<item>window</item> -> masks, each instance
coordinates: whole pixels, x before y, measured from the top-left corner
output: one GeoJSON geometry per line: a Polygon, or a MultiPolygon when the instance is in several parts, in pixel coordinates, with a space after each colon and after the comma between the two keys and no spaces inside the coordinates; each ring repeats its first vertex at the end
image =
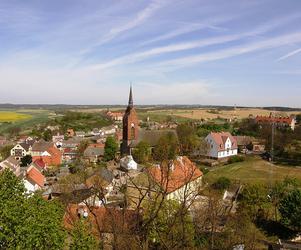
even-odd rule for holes
{"type": "Polygon", "coordinates": [[[133,140],[135,139],[135,128],[136,127],[132,126],[130,132],[130,139],[133,140]]]}

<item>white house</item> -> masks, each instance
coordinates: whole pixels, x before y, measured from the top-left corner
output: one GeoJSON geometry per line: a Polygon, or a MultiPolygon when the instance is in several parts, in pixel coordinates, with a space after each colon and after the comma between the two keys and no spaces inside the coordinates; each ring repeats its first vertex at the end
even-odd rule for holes
{"type": "Polygon", "coordinates": [[[8,158],[1,162],[0,163],[0,171],[1,171],[7,168],[11,170],[16,176],[19,176],[21,173],[19,160],[18,162],[13,156],[9,156],[8,158]]]}
{"type": "Polygon", "coordinates": [[[32,144],[33,146],[34,141],[31,141],[27,143],[19,143],[14,146],[11,150],[10,152],[11,156],[15,157],[15,159],[19,160],[25,156],[31,154],[32,144]]]}
{"type": "Polygon", "coordinates": [[[57,135],[52,136],[52,142],[55,143],[56,147],[58,148],[62,147],[64,139],[64,135],[57,134],[57,135]]]}
{"type": "Polygon", "coordinates": [[[124,169],[131,170],[137,170],[137,167],[138,165],[134,160],[132,156],[133,155],[129,155],[127,156],[126,156],[120,159],[120,166],[124,168],[124,169]]]}
{"type": "Polygon", "coordinates": [[[24,184],[25,187],[28,193],[31,193],[41,189],[45,186],[44,185],[46,179],[44,175],[33,165],[31,165],[27,170],[23,180],[24,184]]]}
{"type": "Polygon", "coordinates": [[[100,134],[103,135],[103,134],[106,135],[112,135],[116,133],[117,131],[118,126],[112,125],[108,126],[107,126],[100,129],[100,134]]]}
{"type": "Polygon", "coordinates": [[[230,157],[236,155],[238,150],[237,142],[233,136],[228,132],[223,132],[217,133],[211,132],[205,139],[209,146],[208,154],[207,155],[212,158],[220,159],[221,158],[230,157]]]}
{"type": "Polygon", "coordinates": [[[189,158],[185,156],[181,156],[174,160],[172,165],[170,169],[166,166],[161,166],[159,165],[151,167],[148,170],[151,175],[153,179],[167,194],[167,200],[174,200],[180,202],[184,200],[188,202],[193,202],[199,191],[202,186],[202,180],[203,174],[197,167],[189,158]]]}

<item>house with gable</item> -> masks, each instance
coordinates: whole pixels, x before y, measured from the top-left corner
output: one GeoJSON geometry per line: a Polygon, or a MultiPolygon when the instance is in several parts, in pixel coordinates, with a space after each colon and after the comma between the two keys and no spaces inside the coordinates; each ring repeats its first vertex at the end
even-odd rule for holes
{"type": "Polygon", "coordinates": [[[167,200],[173,200],[179,202],[185,200],[189,203],[193,203],[196,197],[199,196],[199,192],[203,185],[203,174],[189,158],[185,156],[179,156],[171,163],[164,162],[160,165],[153,165],[145,169],[139,173],[137,172],[127,180],[127,191],[128,189],[127,201],[130,207],[135,207],[139,202],[151,199],[159,194],[165,195],[167,200]]]}
{"type": "Polygon", "coordinates": [[[5,169],[10,169],[17,177],[21,175],[20,164],[21,163],[12,156],[9,156],[8,158],[1,162],[0,163],[0,171],[1,171],[5,169]]]}
{"type": "Polygon", "coordinates": [[[255,121],[258,124],[273,124],[278,128],[289,128],[294,131],[296,126],[296,117],[292,116],[274,116],[271,112],[269,116],[256,116],[255,121]]]}
{"type": "Polygon", "coordinates": [[[31,165],[26,171],[23,179],[24,185],[28,193],[32,193],[43,188],[46,180],[45,176],[33,165],[31,165]]]}
{"type": "Polygon", "coordinates": [[[106,114],[112,121],[121,122],[123,119],[124,113],[122,112],[114,112],[108,111],[106,114]]]}
{"type": "Polygon", "coordinates": [[[109,125],[111,126],[106,126],[101,128],[99,131],[100,134],[103,135],[114,135],[117,131],[118,126],[114,125],[109,125]]]}
{"type": "Polygon", "coordinates": [[[57,148],[55,147],[54,143],[42,140],[38,142],[36,142],[33,144],[31,152],[32,160],[34,162],[39,159],[43,160],[43,161],[46,165],[47,166],[57,166],[61,164],[62,162],[62,155],[61,151],[57,148]]]}
{"type": "Polygon", "coordinates": [[[154,166],[149,168],[149,173],[152,178],[155,182],[163,191],[167,193],[167,200],[175,200],[180,202],[193,196],[197,194],[202,185],[202,180],[203,174],[191,160],[185,156],[180,156],[175,159],[170,167],[165,164],[154,166]]]}
{"type": "Polygon", "coordinates": [[[95,144],[91,144],[85,149],[84,153],[84,157],[88,162],[93,163],[97,163],[104,155],[104,147],[105,145],[101,143],[97,143],[95,144]]]}
{"type": "Polygon", "coordinates": [[[32,147],[34,143],[34,140],[29,140],[29,141],[17,143],[11,150],[10,152],[11,156],[15,157],[16,160],[19,160],[25,156],[31,154],[32,147]]]}
{"type": "Polygon", "coordinates": [[[236,139],[228,132],[211,132],[205,139],[209,147],[209,149],[207,154],[210,158],[219,159],[229,157],[236,155],[237,155],[238,151],[238,147],[236,139]]]}

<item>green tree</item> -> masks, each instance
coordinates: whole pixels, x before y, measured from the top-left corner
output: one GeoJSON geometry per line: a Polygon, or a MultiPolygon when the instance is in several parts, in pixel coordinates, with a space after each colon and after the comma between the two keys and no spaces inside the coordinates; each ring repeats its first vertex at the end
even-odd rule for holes
{"type": "Polygon", "coordinates": [[[51,141],[52,139],[52,131],[50,129],[46,129],[43,133],[42,138],[46,141],[51,141]]]}
{"type": "Polygon", "coordinates": [[[266,187],[261,185],[255,184],[254,185],[250,185],[245,187],[241,195],[240,200],[240,207],[241,209],[245,209],[248,213],[253,222],[258,218],[263,217],[265,217],[265,213],[269,205],[268,194],[266,187]]]}
{"type": "Polygon", "coordinates": [[[295,229],[300,230],[301,230],[301,192],[299,189],[295,189],[291,191],[280,201],[279,209],[280,213],[281,214],[283,223],[295,229]]]}
{"type": "Polygon", "coordinates": [[[99,249],[98,247],[98,243],[96,239],[91,232],[91,230],[86,222],[82,220],[78,220],[74,226],[72,231],[71,232],[71,238],[72,238],[70,246],[70,250],[90,250],[99,249]]]}
{"type": "Polygon", "coordinates": [[[183,154],[188,154],[193,152],[199,146],[200,142],[200,137],[199,139],[197,135],[194,127],[188,124],[179,124],[177,128],[177,134],[179,139],[181,152],[183,154]]]}
{"type": "Polygon", "coordinates": [[[106,140],[105,144],[104,153],[104,160],[107,161],[113,160],[115,158],[116,154],[118,151],[118,145],[114,137],[108,137],[106,140]]]}
{"type": "Polygon", "coordinates": [[[178,140],[174,133],[168,133],[160,138],[154,150],[154,159],[158,161],[162,162],[166,160],[171,160],[175,159],[175,158],[178,153],[179,149],[178,144],[178,140]]]}
{"type": "Polygon", "coordinates": [[[27,155],[21,158],[21,166],[24,167],[25,167],[32,163],[32,156],[31,155],[27,155]]]}
{"type": "Polygon", "coordinates": [[[141,163],[145,163],[149,160],[150,154],[150,146],[147,142],[143,141],[140,141],[137,146],[133,152],[133,156],[136,162],[141,163]]]}
{"type": "MultiPolygon", "coordinates": [[[[194,228],[191,217],[189,214],[187,209],[176,201],[170,200],[165,200],[158,213],[154,220],[152,220],[152,224],[150,230],[148,234],[149,241],[153,243],[155,248],[156,247],[163,249],[186,249],[190,248],[194,246],[194,228]]],[[[153,216],[153,212],[158,204],[154,204],[154,201],[152,201],[145,205],[145,214],[144,219],[147,220],[153,216]]]]}
{"type": "Polygon", "coordinates": [[[10,152],[13,147],[13,145],[7,145],[3,147],[0,149],[0,154],[3,160],[4,159],[5,159],[10,156],[10,152]]]}
{"type": "Polygon", "coordinates": [[[22,217],[22,223],[20,223],[20,227],[17,228],[17,234],[19,239],[17,245],[22,249],[62,249],[64,245],[66,233],[63,227],[62,222],[64,214],[64,210],[61,204],[57,201],[48,201],[42,198],[39,194],[36,194],[26,199],[23,206],[24,215],[22,217]]]}
{"type": "Polygon", "coordinates": [[[296,118],[297,123],[301,123],[301,114],[298,114],[297,113],[296,118]]]}
{"type": "Polygon", "coordinates": [[[218,249],[233,249],[233,246],[240,244],[244,245],[246,249],[265,249],[265,246],[261,242],[261,240],[265,240],[264,234],[258,229],[254,223],[250,221],[249,215],[243,212],[245,211],[236,211],[238,212],[234,215],[229,216],[223,232],[217,240],[218,249]]]}
{"type": "Polygon", "coordinates": [[[7,169],[0,173],[0,195],[1,199],[0,206],[0,227],[0,248],[3,249],[62,249],[64,244],[65,236],[65,232],[63,228],[62,221],[64,211],[61,205],[57,202],[47,201],[37,194],[30,196],[26,196],[24,185],[21,180],[16,177],[11,171],[7,169]]]}
{"type": "Polygon", "coordinates": [[[278,211],[280,203],[281,200],[291,191],[297,188],[298,187],[298,183],[297,179],[291,178],[286,177],[282,182],[275,182],[270,191],[270,194],[269,194],[271,202],[274,207],[274,212],[275,220],[278,221],[278,211]]]}

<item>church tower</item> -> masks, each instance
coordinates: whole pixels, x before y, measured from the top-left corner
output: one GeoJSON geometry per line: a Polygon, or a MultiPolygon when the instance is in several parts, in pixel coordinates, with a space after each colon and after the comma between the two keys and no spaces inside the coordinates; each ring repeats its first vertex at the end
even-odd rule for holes
{"type": "Polygon", "coordinates": [[[130,154],[130,145],[132,141],[134,141],[138,139],[138,120],[136,112],[133,104],[133,100],[132,87],[130,87],[130,89],[128,105],[123,118],[123,139],[121,147],[121,154],[130,154]]]}

